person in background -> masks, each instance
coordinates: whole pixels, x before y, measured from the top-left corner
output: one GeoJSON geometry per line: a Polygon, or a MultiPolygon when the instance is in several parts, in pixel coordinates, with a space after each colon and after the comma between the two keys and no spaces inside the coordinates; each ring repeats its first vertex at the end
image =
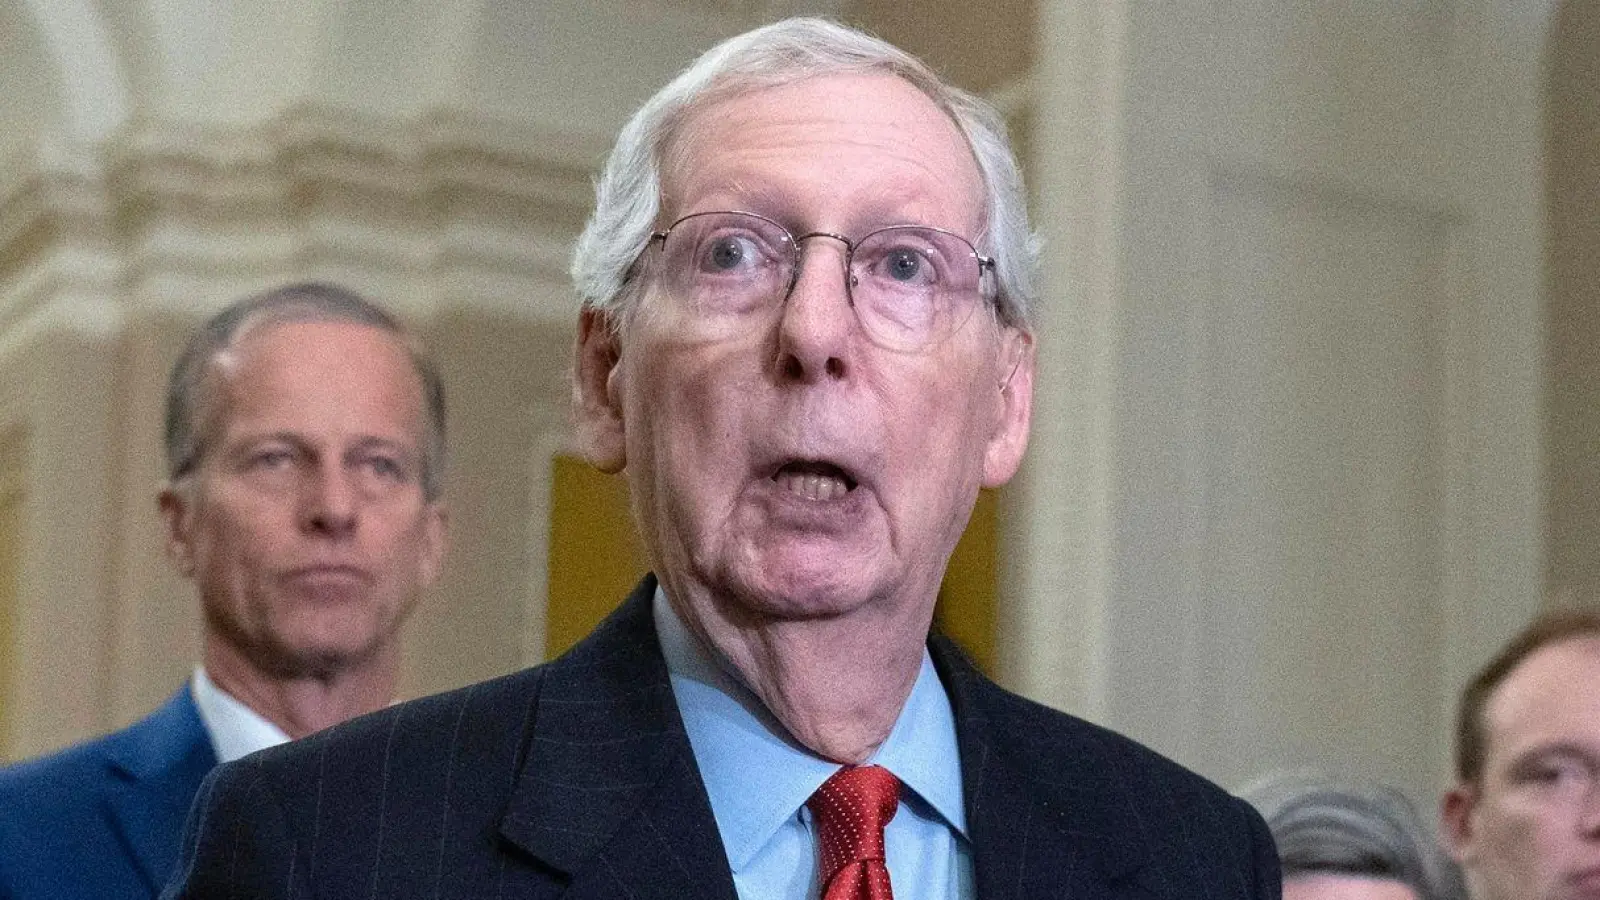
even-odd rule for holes
{"type": "Polygon", "coordinates": [[[445,549],[445,512],[440,494],[445,448],[443,391],[435,367],[416,339],[385,311],[347,290],[324,284],[294,284],[240,301],[213,316],[192,338],[171,373],[166,406],[167,482],[158,496],[169,558],[195,587],[204,625],[201,660],[190,680],[150,716],[121,731],[0,771],[0,899],[25,900],[155,897],[174,869],[184,820],[203,778],[214,766],[390,704],[397,683],[400,626],[439,572],[445,549]]]}
{"type": "Polygon", "coordinates": [[[1385,785],[1356,785],[1311,772],[1280,772],[1262,778],[1239,793],[1264,816],[1276,844],[1282,871],[1284,900],[1462,900],[1459,875],[1411,803],[1398,791],[1385,785]]]}
{"type": "Polygon", "coordinates": [[[625,126],[597,184],[597,209],[577,244],[576,442],[600,470],[625,473],[651,574],[594,633],[556,661],[491,682],[403,705],[218,769],[203,790],[171,897],[827,898],[1152,898],[1224,900],[1278,896],[1277,866],[1264,824],[1244,802],[1124,737],[1002,691],[929,629],[939,585],[982,487],[1003,485],[1021,464],[1032,412],[1034,253],[1020,177],[997,113],[889,44],[825,20],[793,18],[719,44],[648,101],[625,126]]]}
{"type": "Polygon", "coordinates": [[[1501,650],[1465,687],[1459,707],[1456,734],[1456,784],[1445,794],[1441,806],[1441,837],[1462,868],[1471,900],[1593,900],[1600,897],[1600,609],[1558,609],[1539,616],[1501,650]]]}

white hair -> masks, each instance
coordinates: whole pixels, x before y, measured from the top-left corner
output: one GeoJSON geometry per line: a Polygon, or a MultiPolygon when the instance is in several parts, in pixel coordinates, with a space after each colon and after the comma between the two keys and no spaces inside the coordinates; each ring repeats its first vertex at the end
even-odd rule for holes
{"type": "Polygon", "coordinates": [[[1414,889],[1420,900],[1455,900],[1463,896],[1458,871],[1441,850],[1409,800],[1394,788],[1381,784],[1341,782],[1317,771],[1297,770],[1270,773],[1238,793],[1262,814],[1276,845],[1284,879],[1317,874],[1335,874],[1390,879],[1414,889]]]}
{"type": "Polygon", "coordinates": [[[647,246],[660,211],[663,157],[693,111],[728,97],[819,76],[846,73],[887,73],[908,81],[948,115],[967,140],[987,194],[983,229],[973,240],[980,252],[995,258],[996,308],[1003,322],[1027,328],[1035,299],[1038,241],[1030,229],[1021,175],[1000,114],[984,100],[946,83],[920,60],[881,40],[851,28],[820,18],[791,18],[747,32],[713,47],[649,100],[625,124],[596,184],[596,207],[576,245],[570,270],[583,305],[626,313],[635,297],[629,285],[635,263],[647,246]]]}

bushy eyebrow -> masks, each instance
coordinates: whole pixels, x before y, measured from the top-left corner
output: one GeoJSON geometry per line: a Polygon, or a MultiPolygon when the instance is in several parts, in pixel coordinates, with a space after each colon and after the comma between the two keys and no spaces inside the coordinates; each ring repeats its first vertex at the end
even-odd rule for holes
{"type": "Polygon", "coordinates": [[[408,456],[420,455],[420,448],[400,440],[375,436],[363,436],[347,449],[351,452],[358,452],[378,449],[387,450],[408,456]]]}
{"type": "MultiPolygon", "coordinates": [[[[231,457],[250,453],[264,445],[279,443],[291,446],[302,452],[316,452],[315,444],[296,432],[279,430],[248,436],[228,448],[226,455],[231,457]]],[[[380,450],[393,453],[409,460],[420,459],[421,448],[406,441],[372,435],[359,436],[352,444],[340,449],[341,455],[370,452],[380,450]]]]}
{"type": "Polygon", "coordinates": [[[293,432],[285,431],[272,431],[256,434],[252,434],[229,442],[223,449],[227,456],[235,456],[248,453],[268,444],[285,444],[304,450],[308,443],[293,432]]]}

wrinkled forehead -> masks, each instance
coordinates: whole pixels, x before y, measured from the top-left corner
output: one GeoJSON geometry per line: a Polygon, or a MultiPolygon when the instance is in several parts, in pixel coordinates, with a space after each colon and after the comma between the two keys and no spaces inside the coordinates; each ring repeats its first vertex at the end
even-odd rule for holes
{"type": "Polygon", "coordinates": [[[880,189],[888,196],[915,190],[934,191],[941,201],[983,211],[987,195],[974,149],[952,114],[920,86],[896,73],[876,71],[821,73],[776,82],[714,88],[701,95],[670,127],[661,147],[662,216],[682,213],[686,194],[704,193],[709,183],[720,193],[749,198],[752,206],[769,199],[781,200],[781,187],[773,178],[786,163],[795,167],[836,156],[851,161],[830,173],[847,180],[854,165],[867,164],[888,174],[880,189]]]}
{"type": "Polygon", "coordinates": [[[269,318],[247,324],[206,362],[200,384],[197,423],[199,433],[213,438],[228,422],[235,408],[275,395],[341,390],[346,383],[367,394],[370,402],[385,397],[398,398],[408,420],[420,431],[424,415],[424,382],[408,346],[398,334],[372,325],[332,317],[324,318],[269,318]]]}

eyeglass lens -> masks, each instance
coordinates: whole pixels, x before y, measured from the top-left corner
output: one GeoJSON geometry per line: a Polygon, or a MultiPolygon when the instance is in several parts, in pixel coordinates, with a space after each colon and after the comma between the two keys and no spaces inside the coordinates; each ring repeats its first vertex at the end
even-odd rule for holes
{"type": "MultiPolygon", "coordinates": [[[[982,266],[972,245],[955,234],[924,226],[893,226],[870,233],[848,247],[849,271],[846,287],[864,329],[878,343],[898,349],[915,349],[941,340],[961,327],[981,299],[982,266]]],[[[690,303],[697,319],[710,326],[734,327],[734,321],[774,308],[788,296],[797,275],[801,251],[794,237],[778,223],[753,214],[722,212],[689,215],[669,228],[662,246],[664,270],[678,299],[690,303]]],[[[841,237],[819,233],[805,236],[802,241],[841,237]]]]}

